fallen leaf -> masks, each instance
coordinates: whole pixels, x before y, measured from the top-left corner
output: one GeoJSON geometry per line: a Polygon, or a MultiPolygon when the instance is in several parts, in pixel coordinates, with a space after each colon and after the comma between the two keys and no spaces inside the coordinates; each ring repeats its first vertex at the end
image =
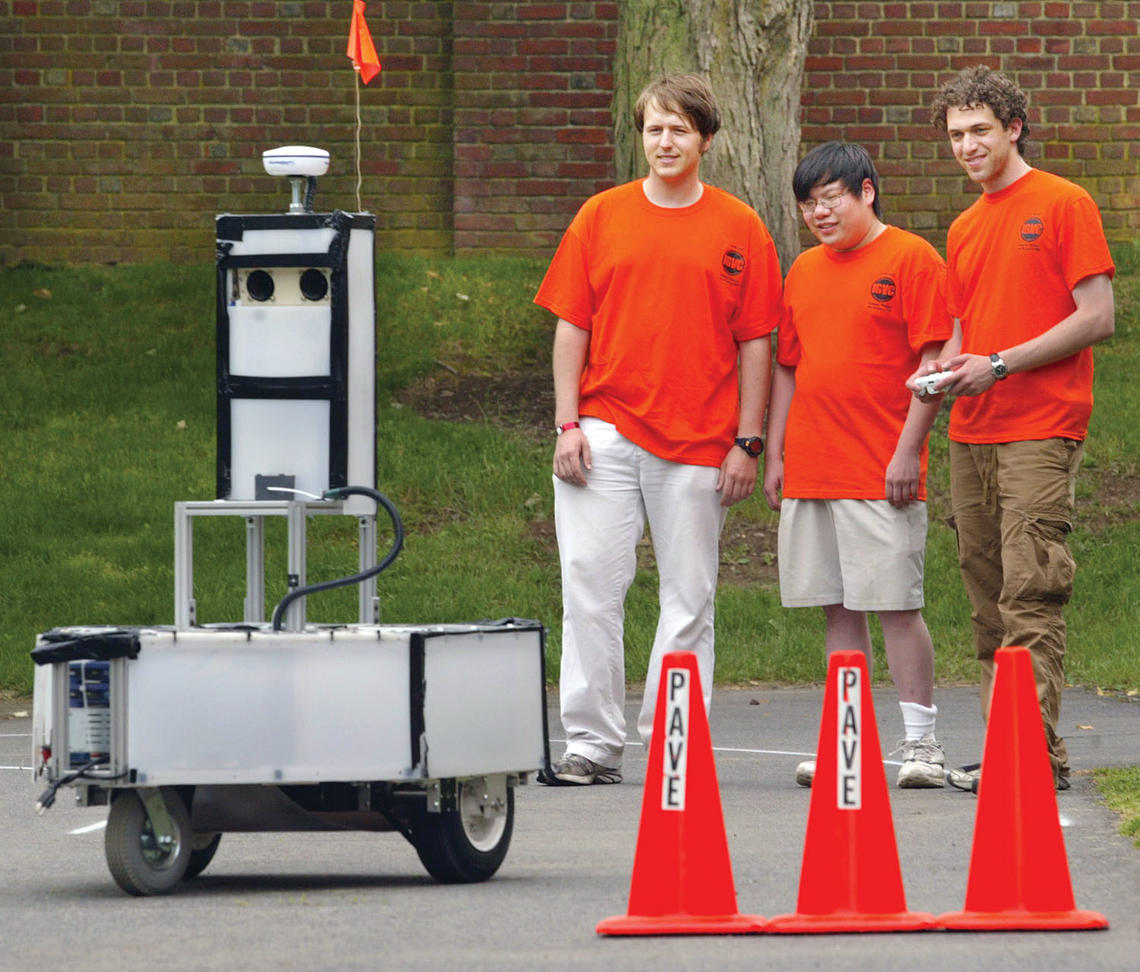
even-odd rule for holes
{"type": "Polygon", "coordinates": [[[1095,728],[1094,726],[1085,724],[1079,724],[1075,727],[1080,730],[1094,730],[1095,728]]]}
{"type": "Polygon", "coordinates": [[[176,428],[183,430],[187,428],[187,424],[186,420],[179,420],[176,424],[176,428]]]}
{"type": "Polygon", "coordinates": [[[470,299],[469,295],[462,293],[458,292],[454,295],[459,299],[465,301],[471,300],[470,299]]]}
{"type": "Polygon", "coordinates": [[[35,296],[41,299],[48,300],[52,299],[52,293],[49,289],[41,288],[34,291],[34,296],[35,296]]]}

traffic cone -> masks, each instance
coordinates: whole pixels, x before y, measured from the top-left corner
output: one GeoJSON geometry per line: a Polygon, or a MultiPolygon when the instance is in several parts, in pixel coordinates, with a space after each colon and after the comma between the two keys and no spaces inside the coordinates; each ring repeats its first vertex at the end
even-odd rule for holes
{"type": "Polygon", "coordinates": [[[835,651],[830,657],[817,750],[817,767],[812,786],[796,913],[771,918],[766,931],[781,933],[819,933],[923,930],[935,927],[934,915],[907,911],[865,656],[859,651],[835,651]]]}
{"type": "Polygon", "coordinates": [[[604,935],[727,934],[755,933],[765,930],[763,917],[738,913],[707,718],[695,653],[674,651],[663,657],[627,914],[603,919],[595,930],[604,935]]]}
{"type": "Polygon", "coordinates": [[[939,927],[965,930],[1106,929],[1108,920],[1099,913],[1075,909],[1055,790],[1029,650],[1022,647],[1002,647],[995,654],[996,671],[983,755],[983,778],[979,785],[971,861],[964,911],[940,915],[939,927]]]}

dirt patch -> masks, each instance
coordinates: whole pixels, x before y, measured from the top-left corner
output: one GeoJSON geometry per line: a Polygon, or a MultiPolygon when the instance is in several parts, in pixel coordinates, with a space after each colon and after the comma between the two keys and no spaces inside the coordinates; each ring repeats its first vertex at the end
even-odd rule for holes
{"type": "Polygon", "coordinates": [[[462,374],[442,365],[439,371],[418,381],[397,394],[396,400],[426,417],[449,421],[486,422],[527,432],[545,438],[553,437],[554,403],[553,381],[549,367],[507,372],[491,375],[462,374]]]}

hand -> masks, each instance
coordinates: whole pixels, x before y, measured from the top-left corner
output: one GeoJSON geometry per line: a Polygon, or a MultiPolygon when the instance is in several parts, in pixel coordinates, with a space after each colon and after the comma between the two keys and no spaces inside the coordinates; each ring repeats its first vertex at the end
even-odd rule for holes
{"type": "Polygon", "coordinates": [[[721,494],[721,506],[728,508],[749,497],[755,488],[759,459],[750,456],[741,448],[734,445],[726,456],[720,468],[716,488],[721,494]]]}
{"type": "Polygon", "coordinates": [[[553,472],[558,479],[573,485],[586,486],[586,472],[592,468],[589,441],[580,428],[568,430],[559,435],[556,440],[553,462],[553,472]]]}
{"type": "Polygon", "coordinates": [[[784,465],[782,457],[778,457],[769,452],[766,462],[763,489],[766,500],[770,508],[774,511],[779,511],[781,507],[781,498],[784,475],[784,465]]]}
{"type": "Polygon", "coordinates": [[[993,373],[991,361],[988,355],[962,354],[949,359],[945,364],[946,368],[954,370],[956,374],[952,382],[953,393],[960,396],[973,396],[981,394],[990,389],[998,381],[993,373]]]}
{"type": "Polygon", "coordinates": [[[885,497],[895,508],[902,508],[917,499],[920,476],[920,460],[918,454],[910,450],[898,450],[892,457],[885,474],[885,497]]]}

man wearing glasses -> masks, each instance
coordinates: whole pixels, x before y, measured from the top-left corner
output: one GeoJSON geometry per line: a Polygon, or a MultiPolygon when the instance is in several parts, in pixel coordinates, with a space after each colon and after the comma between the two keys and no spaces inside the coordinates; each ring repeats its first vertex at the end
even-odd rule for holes
{"type": "MultiPolygon", "coordinates": [[[[786,607],[821,606],[826,616],[826,651],[863,651],[870,671],[872,654],[867,612],[877,613],[883,631],[887,661],[898,693],[905,731],[898,785],[905,788],[942,787],[946,761],[935,735],[936,706],[933,701],[933,645],[922,616],[924,555],[927,526],[925,483],[928,434],[939,406],[913,396],[904,383],[922,363],[935,357],[954,327],[945,306],[945,264],[928,242],[881,221],[878,175],[869,154],[859,146],[831,141],[810,151],[795,170],[793,188],[807,227],[820,244],[798,256],[787,276],[770,401],[764,489],[769,506],[780,511],[778,558],[782,604],[786,607]]],[[[796,781],[810,787],[816,761],[799,764],[796,781]]]]}

